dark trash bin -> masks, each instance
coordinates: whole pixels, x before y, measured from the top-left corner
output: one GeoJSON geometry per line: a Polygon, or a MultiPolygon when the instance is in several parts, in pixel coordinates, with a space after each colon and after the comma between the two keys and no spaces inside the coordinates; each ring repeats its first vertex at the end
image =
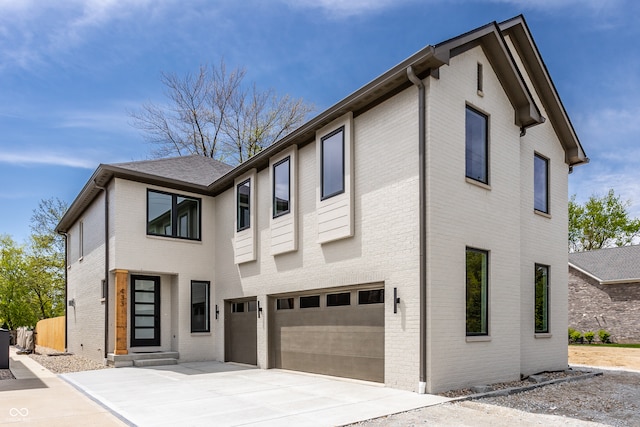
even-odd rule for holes
{"type": "Polygon", "coordinates": [[[9,355],[10,337],[10,333],[8,330],[0,329],[0,369],[9,369],[9,355]]]}

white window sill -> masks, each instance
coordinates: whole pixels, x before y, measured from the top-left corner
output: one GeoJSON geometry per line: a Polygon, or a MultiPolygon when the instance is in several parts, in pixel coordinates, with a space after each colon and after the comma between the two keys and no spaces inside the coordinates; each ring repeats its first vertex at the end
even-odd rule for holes
{"type": "Polygon", "coordinates": [[[545,339],[552,338],[552,334],[550,333],[537,333],[535,334],[534,335],[535,339],[545,339]]]}
{"type": "Polygon", "coordinates": [[[465,177],[465,181],[468,183],[487,190],[491,190],[492,189],[490,185],[475,180],[467,177],[465,177]]]}
{"type": "Polygon", "coordinates": [[[550,219],[553,217],[549,214],[538,210],[534,210],[534,212],[535,214],[546,218],[550,219]]]}
{"type": "Polygon", "coordinates": [[[489,342],[493,339],[490,338],[492,337],[487,335],[484,335],[480,336],[466,336],[466,342],[489,342]]]}
{"type": "Polygon", "coordinates": [[[211,332],[191,332],[191,336],[193,337],[204,336],[210,336],[212,335],[211,332]]]}

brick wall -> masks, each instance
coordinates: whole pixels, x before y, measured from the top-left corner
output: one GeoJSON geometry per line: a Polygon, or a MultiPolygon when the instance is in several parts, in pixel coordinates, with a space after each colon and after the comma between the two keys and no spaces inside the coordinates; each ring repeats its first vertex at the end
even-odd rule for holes
{"type": "Polygon", "coordinates": [[[601,285],[594,279],[570,267],[569,268],[569,326],[582,332],[591,331],[596,332],[600,329],[604,329],[610,333],[614,342],[640,342],[640,283],[601,285]]]}

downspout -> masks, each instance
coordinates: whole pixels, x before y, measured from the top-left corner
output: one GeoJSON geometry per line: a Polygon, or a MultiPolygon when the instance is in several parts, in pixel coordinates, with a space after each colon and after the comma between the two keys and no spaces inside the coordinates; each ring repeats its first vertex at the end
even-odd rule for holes
{"type": "Polygon", "coordinates": [[[68,334],[68,330],[67,326],[68,320],[68,234],[65,232],[58,231],[58,234],[64,237],[64,243],[65,241],[64,249],[65,253],[64,258],[64,281],[65,285],[64,294],[65,319],[64,332],[64,350],[66,354],[68,347],[67,338],[68,334]]]}
{"type": "Polygon", "coordinates": [[[104,282],[105,280],[103,291],[105,293],[104,298],[105,313],[104,314],[105,319],[104,330],[104,360],[106,365],[107,358],[109,319],[109,295],[108,291],[109,287],[109,194],[107,188],[98,185],[94,178],[94,184],[96,188],[102,190],[105,196],[104,211],[105,211],[104,215],[105,219],[104,223],[105,225],[104,233],[105,237],[105,259],[104,282]]]}
{"type": "Polygon", "coordinates": [[[427,218],[426,199],[426,127],[425,104],[425,87],[423,83],[415,74],[411,66],[407,67],[407,75],[410,81],[418,88],[419,113],[419,230],[419,241],[420,249],[419,253],[420,323],[419,332],[420,338],[419,381],[418,390],[419,394],[426,394],[427,367],[427,348],[426,344],[427,322],[426,297],[427,289],[426,276],[427,272],[426,241],[427,218]]]}

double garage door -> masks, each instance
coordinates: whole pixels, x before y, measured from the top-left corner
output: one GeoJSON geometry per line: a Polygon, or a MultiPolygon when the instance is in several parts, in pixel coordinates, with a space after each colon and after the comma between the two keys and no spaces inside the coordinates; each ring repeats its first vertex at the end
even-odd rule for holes
{"type": "Polygon", "coordinates": [[[271,367],[379,382],[384,382],[384,291],[383,284],[339,290],[331,289],[302,293],[280,295],[272,297],[269,302],[270,316],[269,346],[271,367]]]}

